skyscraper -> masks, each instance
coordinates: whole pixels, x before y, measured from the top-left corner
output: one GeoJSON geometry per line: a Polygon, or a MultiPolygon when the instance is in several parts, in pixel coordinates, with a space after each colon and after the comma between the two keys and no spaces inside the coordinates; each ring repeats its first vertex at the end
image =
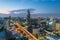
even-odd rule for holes
{"type": "Polygon", "coordinates": [[[10,28],[10,24],[11,16],[9,16],[9,26],[10,28]]]}
{"type": "Polygon", "coordinates": [[[30,12],[28,8],[27,12],[26,23],[26,28],[31,34],[32,32],[32,26],[29,24],[31,24],[30,19],[30,12]]]}
{"type": "Polygon", "coordinates": [[[41,21],[40,23],[41,20],[39,16],[38,18],[38,24],[40,28],[41,26],[41,21]]]}
{"type": "Polygon", "coordinates": [[[30,22],[30,12],[28,8],[27,12],[27,16],[26,21],[29,23],[27,23],[29,26],[30,22]]]}

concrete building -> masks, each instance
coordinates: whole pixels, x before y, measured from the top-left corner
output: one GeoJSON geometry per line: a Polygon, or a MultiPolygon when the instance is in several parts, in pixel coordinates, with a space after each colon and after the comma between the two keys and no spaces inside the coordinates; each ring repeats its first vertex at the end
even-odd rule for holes
{"type": "Polygon", "coordinates": [[[60,23],[56,23],[56,30],[60,31],[60,23]]]}
{"type": "Polygon", "coordinates": [[[39,28],[33,28],[32,33],[37,39],[39,36],[39,28]]]}
{"type": "Polygon", "coordinates": [[[60,31],[60,19],[57,19],[56,21],[55,28],[57,31],[60,31]]]}

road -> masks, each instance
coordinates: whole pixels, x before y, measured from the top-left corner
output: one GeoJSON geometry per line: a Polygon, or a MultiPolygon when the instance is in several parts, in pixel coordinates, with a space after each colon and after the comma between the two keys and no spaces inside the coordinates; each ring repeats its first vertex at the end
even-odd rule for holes
{"type": "Polygon", "coordinates": [[[29,40],[39,40],[29,32],[22,26],[18,23],[14,24],[19,28],[16,28],[16,31],[22,31],[25,35],[26,33],[26,37],[27,36],[29,40]]]}

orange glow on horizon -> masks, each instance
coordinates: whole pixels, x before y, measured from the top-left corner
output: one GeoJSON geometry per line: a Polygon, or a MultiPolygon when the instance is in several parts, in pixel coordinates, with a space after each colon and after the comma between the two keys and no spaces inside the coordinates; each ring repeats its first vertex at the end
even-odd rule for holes
{"type": "Polygon", "coordinates": [[[0,14],[9,14],[9,12],[7,11],[0,11],[0,14]]]}

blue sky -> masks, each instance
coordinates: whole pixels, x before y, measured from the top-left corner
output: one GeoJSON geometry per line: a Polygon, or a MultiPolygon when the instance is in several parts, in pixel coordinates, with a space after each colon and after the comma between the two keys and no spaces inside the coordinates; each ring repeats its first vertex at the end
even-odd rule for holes
{"type": "Polygon", "coordinates": [[[38,10],[42,13],[60,13],[60,0],[0,0],[0,11],[4,11],[7,10],[5,11],[15,10],[22,9],[26,9],[30,8],[38,10]]]}

